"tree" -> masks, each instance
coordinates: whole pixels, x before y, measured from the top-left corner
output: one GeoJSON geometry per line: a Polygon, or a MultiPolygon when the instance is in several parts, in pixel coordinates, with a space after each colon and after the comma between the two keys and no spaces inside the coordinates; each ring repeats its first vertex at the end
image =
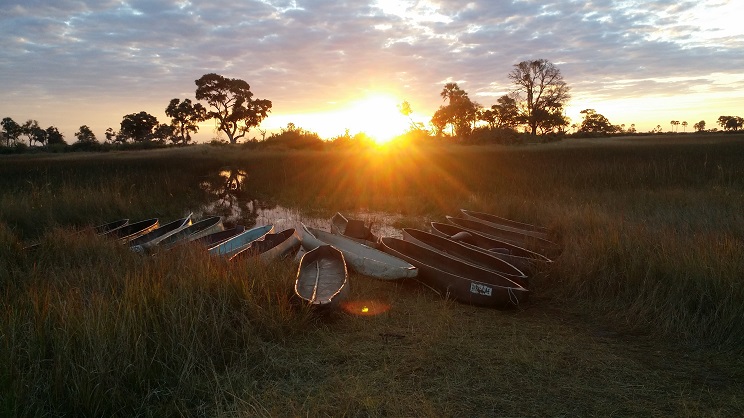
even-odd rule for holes
{"type": "Polygon", "coordinates": [[[93,144],[98,143],[95,135],[90,128],[86,125],[82,125],[79,129],[79,131],[74,134],[80,143],[93,144]]]}
{"type": "Polygon", "coordinates": [[[155,129],[158,125],[158,121],[156,117],[149,114],[147,112],[141,111],[142,112],[126,115],[124,116],[120,126],[120,130],[117,136],[117,141],[124,143],[131,139],[133,142],[145,142],[149,141],[153,138],[155,129]]]}
{"type": "Polygon", "coordinates": [[[490,128],[515,128],[519,123],[519,110],[516,99],[513,97],[508,95],[504,95],[497,99],[497,104],[492,105],[491,108],[480,113],[480,119],[488,123],[490,128]]]}
{"type": "Polygon", "coordinates": [[[686,127],[688,126],[688,122],[687,121],[683,121],[681,124],[683,127],[683,132],[686,132],[686,127]]]}
{"type": "Polygon", "coordinates": [[[706,122],[703,120],[701,120],[693,125],[694,129],[699,132],[701,132],[705,130],[706,122]]]}
{"type": "Polygon", "coordinates": [[[731,130],[736,131],[740,129],[744,126],[744,121],[741,117],[735,116],[720,116],[717,121],[719,125],[727,131],[731,130]]]}
{"type": "Polygon", "coordinates": [[[46,133],[39,125],[37,120],[28,119],[21,127],[21,134],[26,136],[30,147],[32,146],[32,142],[39,142],[43,145],[46,141],[46,133]]]}
{"type": "Polygon", "coordinates": [[[176,144],[179,140],[175,135],[176,128],[172,125],[164,124],[159,124],[154,130],[152,136],[153,140],[164,144],[168,140],[170,140],[176,144]]]}
{"type": "Polygon", "coordinates": [[[523,61],[515,65],[513,69],[508,76],[515,86],[513,92],[522,101],[520,112],[521,121],[530,127],[532,135],[536,135],[540,126],[552,125],[566,118],[562,116],[564,106],[570,98],[569,92],[570,90],[559,70],[551,63],[544,59],[530,61],[523,61]]]}
{"type": "Polygon", "coordinates": [[[229,79],[217,74],[211,73],[203,75],[200,79],[196,80],[196,100],[205,100],[215,110],[207,112],[207,118],[216,118],[219,123],[218,130],[224,132],[228,137],[230,143],[234,144],[248,132],[250,128],[258,126],[268,115],[272,106],[271,101],[263,99],[254,99],[248,83],[239,79],[229,79]]]}
{"type": "Polygon", "coordinates": [[[57,145],[55,144],[63,145],[67,145],[65,140],[63,134],[59,132],[58,128],[54,127],[55,126],[51,126],[46,129],[46,137],[48,145],[57,145]]]}
{"type": "Polygon", "coordinates": [[[170,102],[165,111],[166,115],[171,117],[171,124],[174,129],[171,139],[176,143],[188,144],[191,140],[190,134],[198,132],[199,128],[198,123],[207,119],[207,111],[200,103],[192,104],[191,99],[185,99],[181,102],[178,98],[174,98],[170,102]]]}
{"type": "Polygon", "coordinates": [[[616,132],[616,127],[612,125],[606,117],[598,113],[593,109],[585,109],[579,112],[584,115],[584,119],[581,124],[578,132],[589,133],[594,133],[607,134],[616,132]]]}
{"type": "Polygon", "coordinates": [[[2,126],[3,130],[4,137],[6,142],[5,146],[10,146],[11,142],[16,143],[23,131],[22,126],[9,117],[5,117],[0,122],[0,126],[2,126]]]}
{"type": "Polygon", "coordinates": [[[441,132],[448,125],[452,126],[453,134],[459,137],[465,137],[470,134],[478,118],[478,112],[481,107],[480,105],[470,100],[467,93],[463,90],[455,83],[447,83],[440,94],[443,99],[450,101],[446,106],[442,106],[437,110],[432,118],[432,124],[441,132]]]}

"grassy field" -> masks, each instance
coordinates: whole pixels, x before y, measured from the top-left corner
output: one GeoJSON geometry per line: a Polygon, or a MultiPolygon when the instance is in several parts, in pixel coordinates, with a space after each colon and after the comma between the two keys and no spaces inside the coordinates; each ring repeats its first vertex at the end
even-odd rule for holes
{"type": "Polygon", "coordinates": [[[517,147],[469,146],[382,149],[366,152],[258,151],[232,147],[208,147],[100,154],[7,156],[0,159],[0,291],[3,309],[0,325],[0,415],[21,416],[717,416],[744,416],[744,213],[744,135],[679,135],[566,141],[517,147]],[[338,210],[351,213],[394,213],[402,216],[394,226],[423,227],[465,207],[549,226],[565,249],[553,265],[534,276],[530,304],[514,311],[477,308],[445,300],[413,283],[387,283],[352,274],[352,300],[378,313],[363,316],[356,307],[326,316],[295,303],[290,296],[296,267],[290,260],[264,266],[251,259],[229,264],[186,247],[167,257],[143,257],[98,236],[69,231],[123,217],[175,219],[220,197],[221,170],[240,167],[247,175],[233,195],[241,199],[289,208],[326,218],[338,210]],[[41,242],[36,252],[21,251],[24,244],[41,242]]]}

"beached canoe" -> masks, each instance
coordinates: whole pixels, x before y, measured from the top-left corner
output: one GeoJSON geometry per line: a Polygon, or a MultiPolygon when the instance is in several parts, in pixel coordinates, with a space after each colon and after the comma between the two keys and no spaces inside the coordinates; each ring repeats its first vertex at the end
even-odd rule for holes
{"type": "Polygon", "coordinates": [[[325,244],[333,245],[343,253],[348,267],[357,273],[383,280],[395,280],[416,277],[418,272],[415,266],[408,262],[392,255],[349,238],[306,226],[302,223],[301,236],[303,248],[308,251],[325,244]]]}
{"type": "Polygon", "coordinates": [[[274,224],[268,224],[270,225],[257,226],[236,235],[208,249],[209,254],[224,256],[228,258],[251,245],[251,243],[257,240],[262,239],[265,235],[274,231],[274,224]]]}
{"type": "Polygon", "coordinates": [[[528,275],[534,272],[537,266],[551,264],[552,260],[543,255],[519,246],[481,234],[476,231],[466,229],[456,225],[436,222],[431,222],[431,232],[436,235],[451,239],[478,250],[490,253],[512,264],[528,275]]]}
{"type": "Polygon", "coordinates": [[[350,287],[348,277],[345,260],[342,252],[330,245],[322,245],[305,253],[301,258],[295,283],[295,294],[301,299],[312,305],[327,307],[336,307],[348,297],[350,287]]]}
{"type": "Polygon", "coordinates": [[[300,247],[301,243],[300,237],[295,228],[289,228],[277,233],[270,233],[265,235],[262,239],[254,241],[248,247],[232,256],[230,259],[235,261],[247,257],[258,257],[261,261],[266,262],[274,260],[294,257],[300,247]]]}
{"type": "Polygon", "coordinates": [[[561,254],[561,247],[557,244],[549,240],[527,235],[523,233],[498,228],[482,222],[470,219],[450,216],[445,217],[451,223],[469,230],[475,231],[487,236],[514,244],[530,250],[544,255],[550,258],[554,258],[561,254]]]}
{"type": "Polygon", "coordinates": [[[465,245],[459,242],[437,235],[422,230],[411,228],[403,228],[402,231],[403,240],[412,242],[452,257],[458,258],[467,263],[479,266],[486,269],[494,271],[503,275],[524,287],[528,287],[528,276],[519,269],[507,261],[497,257],[492,253],[484,252],[465,245]]]}
{"type": "Polygon", "coordinates": [[[461,260],[408,241],[392,237],[382,237],[380,242],[384,251],[409,262],[419,269],[418,279],[444,297],[448,297],[462,303],[503,309],[516,307],[527,301],[529,293],[527,289],[503,275],[465,262],[461,260]]]}
{"type": "Polygon", "coordinates": [[[128,224],[119,228],[113,230],[106,235],[115,239],[122,243],[128,243],[142,235],[146,234],[159,227],[159,218],[151,218],[128,224]]]}
{"type": "Polygon", "coordinates": [[[191,218],[192,214],[190,212],[187,216],[162,225],[155,229],[132,240],[128,243],[131,249],[138,252],[143,252],[152,247],[156,246],[159,242],[180,231],[192,224],[191,218]]]}
{"type": "Polygon", "coordinates": [[[105,235],[116,229],[117,229],[126,225],[129,223],[129,219],[125,218],[94,226],[93,229],[97,235],[105,235]]]}
{"type": "Polygon", "coordinates": [[[464,209],[459,209],[465,218],[485,223],[498,228],[522,233],[544,239],[549,239],[549,230],[545,227],[527,223],[520,222],[495,215],[486,213],[464,209]]]}
{"type": "Polygon", "coordinates": [[[338,212],[331,218],[331,233],[338,235],[344,236],[353,240],[375,248],[379,247],[379,237],[371,232],[371,225],[366,226],[362,220],[352,219],[348,219],[343,215],[338,212]]]}
{"type": "Polygon", "coordinates": [[[234,227],[226,229],[222,231],[214,232],[204,236],[191,241],[194,244],[210,248],[227,240],[247,230],[246,226],[240,225],[235,225],[234,227]]]}
{"type": "Polygon", "coordinates": [[[194,223],[162,240],[158,244],[159,249],[169,249],[181,243],[192,241],[213,233],[222,231],[224,230],[223,219],[221,216],[209,216],[194,223]]]}

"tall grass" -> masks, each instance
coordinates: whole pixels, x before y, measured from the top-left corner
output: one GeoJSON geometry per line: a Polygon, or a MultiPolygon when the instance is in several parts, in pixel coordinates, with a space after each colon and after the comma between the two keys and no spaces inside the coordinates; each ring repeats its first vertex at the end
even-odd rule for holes
{"type": "Polygon", "coordinates": [[[496,415],[740,415],[744,406],[737,383],[744,373],[740,359],[744,342],[744,214],[744,140],[730,135],[723,141],[692,141],[684,143],[557,144],[535,147],[430,147],[368,152],[263,152],[209,147],[80,157],[10,158],[0,167],[0,287],[3,311],[0,323],[0,415],[161,416],[165,415],[284,416],[310,415],[419,416],[496,415]],[[232,264],[186,247],[163,257],[144,257],[91,233],[70,234],[70,229],[119,218],[176,217],[215,198],[198,186],[228,166],[247,171],[240,198],[264,200],[326,217],[337,210],[356,212],[391,212],[405,215],[405,224],[420,227],[467,207],[549,226],[565,250],[550,269],[535,277],[531,307],[510,314],[447,302],[413,285],[377,282],[353,275],[353,299],[388,307],[377,316],[318,316],[290,298],[295,267],[290,261],[262,265],[251,259],[232,264]],[[595,328],[607,323],[622,335],[644,336],[640,343],[607,339],[595,328]],[[38,240],[41,245],[33,252],[20,250],[26,243],[38,240]],[[689,347],[698,349],[707,360],[697,361],[689,347]],[[675,352],[658,339],[686,347],[675,352]]]}

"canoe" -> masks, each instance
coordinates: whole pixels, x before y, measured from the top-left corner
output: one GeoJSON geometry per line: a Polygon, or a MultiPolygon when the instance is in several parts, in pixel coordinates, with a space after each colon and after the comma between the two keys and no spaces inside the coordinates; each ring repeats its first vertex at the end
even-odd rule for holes
{"type": "Polygon", "coordinates": [[[125,218],[126,219],[121,219],[92,227],[96,234],[101,235],[105,235],[116,229],[117,229],[126,225],[129,223],[129,219],[125,218]]]}
{"type": "Polygon", "coordinates": [[[191,241],[192,242],[198,245],[201,245],[205,247],[210,248],[231,238],[247,230],[245,226],[241,225],[237,225],[233,227],[222,231],[214,232],[204,236],[191,241]]]}
{"type": "Polygon", "coordinates": [[[191,218],[192,214],[191,213],[186,216],[165,224],[128,242],[131,249],[138,252],[142,252],[156,245],[164,239],[184,229],[192,224],[191,218]]]}
{"type": "Polygon", "coordinates": [[[371,225],[366,226],[362,220],[348,219],[338,211],[331,219],[331,233],[338,235],[344,236],[353,240],[375,248],[379,247],[379,237],[371,232],[371,225]]]}
{"type": "Polygon", "coordinates": [[[308,251],[325,244],[332,245],[343,253],[349,268],[358,273],[375,278],[385,280],[394,280],[417,277],[418,272],[415,266],[399,258],[382,251],[341,235],[332,234],[328,232],[313,228],[309,228],[302,223],[301,236],[303,248],[308,251]]]}
{"type": "Polygon", "coordinates": [[[464,209],[459,209],[465,218],[486,223],[492,226],[503,229],[522,233],[544,239],[548,239],[549,231],[546,227],[520,222],[495,215],[486,213],[464,209]]]}
{"type": "Polygon", "coordinates": [[[281,259],[294,256],[299,249],[301,243],[300,238],[295,228],[289,228],[277,233],[270,233],[265,235],[263,239],[254,241],[248,247],[232,256],[229,260],[238,260],[247,257],[257,257],[264,262],[268,262],[277,259],[281,259]]]}
{"type": "Polygon", "coordinates": [[[460,226],[470,231],[475,231],[492,238],[508,242],[552,258],[560,255],[561,249],[557,244],[551,241],[521,233],[498,228],[482,222],[464,218],[445,216],[450,223],[460,226]]]}
{"type": "Polygon", "coordinates": [[[264,237],[265,235],[274,231],[274,227],[273,223],[268,225],[258,226],[238,234],[216,245],[209,248],[208,252],[213,255],[217,255],[224,256],[229,258],[240,251],[248,247],[251,243],[264,237]]]}
{"type": "Polygon", "coordinates": [[[528,290],[506,277],[496,272],[479,267],[408,241],[392,237],[383,237],[380,242],[384,251],[403,259],[416,266],[419,271],[419,280],[445,297],[450,297],[459,302],[479,306],[490,307],[502,309],[515,307],[527,301],[529,294],[528,290]]]}
{"type": "Polygon", "coordinates": [[[552,263],[552,260],[543,255],[507,242],[488,237],[475,231],[465,229],[456,225],[435,222],[431,222],[431,232],[436,235],[451,239],[481,251],[488,252],[512,264],[527,274],[532,273],[538,265],[552,263]]]}
{"type": "Polygon", "coordinates": [[[499,273],[514,281],[524,287],[528,287],[528,278],[526,274],[509,262],[497,257],[493,254],[477,250],[450,239],[421,230],[412,228],[402,228],[403,241],[408,241],[444,254],[460,259],[465,262],[471,264],[499,273]]]}
{"type": "Polygon", "coordinates": [[[211,216],[193,223],[185,228],[169,236],[158,243],[158,247],[164,249],[168,249],[181,243],[195,240],[212,233],[219,232],[224,230],[223,219],[221,216],[211,216]]]}
{"type": "Polygon", "coordinates": [[[330,245],[322,245],[305,253],[300,260],[295,286],[295,293],[299,298],[314,306],[335,307],[349,296],[349,283],[345,260],[342,252],[330,245]]]}
{"type": "Polygon", "coordinates": [[[105,236],[109,236],[117,240],[122,243],[127,243],[159,227],[159,218],[151,218],[132,223],[130,223],[124,226],[111,231],[111,232],[105,236]]]}

